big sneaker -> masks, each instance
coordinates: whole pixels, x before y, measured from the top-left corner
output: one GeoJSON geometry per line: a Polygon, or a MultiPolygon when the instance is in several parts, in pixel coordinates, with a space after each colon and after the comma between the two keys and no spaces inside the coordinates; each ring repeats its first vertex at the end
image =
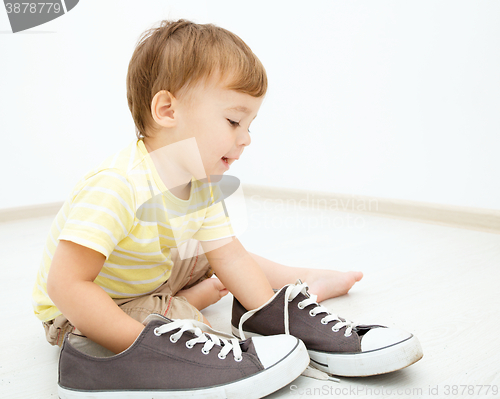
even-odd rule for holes
{"type": "Polygon", "coordinates": [[[232,330],[234,335],[243,339],[248,336],[266,336],[280,334],[289,334],[302,340],[306,345],[311,361],[311,365],[323,371],[337,376],[358,377],[388,373],[408,366],[418,361],[423,355],[421,346],[417,338],[412,334],[397,328],[390,328],[378,325],[366,325],[355,323],[331,313],[327,309],[316,302],[316,296],[308,294],[308,285],[299,281],[294,285],[287,285],[280,290],[266,303],[258,309],[247,311],[235,297],[233,302],[232,315],[232,330]]]}
{"type": "Polygon", "coordinates": [[[280,336],[253,338],[240,342],[230,335],[214,330],[202,323],[192,320],[171,320],[159,315],[150,315],[145,321],[146,327],[132,345],[121,353],[115,354],[84,337],[72,334],[66,334],[61,351],[59,365],[59,398],[64,399],[83,398],[150,399],[198,397],[203,398],[259,398],[275,391],[288,384],[301,374],[310,362],[305,345],[297,338],[284,335],[280,336]]]}

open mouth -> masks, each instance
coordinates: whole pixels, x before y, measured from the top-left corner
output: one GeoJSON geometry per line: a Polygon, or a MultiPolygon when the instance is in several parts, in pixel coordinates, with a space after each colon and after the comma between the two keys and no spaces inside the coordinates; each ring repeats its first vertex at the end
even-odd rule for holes
{"type": "Polygon", "coordinates": [[[222,157],[222,161],[227,165],[229,165],[228,160],[228,158],[226,157],[222,157]]]}

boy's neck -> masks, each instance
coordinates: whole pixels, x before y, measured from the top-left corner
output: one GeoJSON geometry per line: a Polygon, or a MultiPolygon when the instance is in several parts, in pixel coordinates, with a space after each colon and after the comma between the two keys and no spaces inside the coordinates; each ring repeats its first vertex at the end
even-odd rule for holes
{"type": "Polygon", "coordinates": [[[191,138],[173,143],[163,143],[151,137],[146,137],[142,140],[152,160],[161,179],[168,190],[177,197],[184,200],[188,200],[190,195],[191,181],[193,177],[199,180],[206,178],[206,176],[195,139],[191,138]]]}

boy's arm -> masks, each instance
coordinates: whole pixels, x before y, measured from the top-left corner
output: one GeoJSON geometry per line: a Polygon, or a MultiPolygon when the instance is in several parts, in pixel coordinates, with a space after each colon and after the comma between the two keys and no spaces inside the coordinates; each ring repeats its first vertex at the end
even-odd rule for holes
{"type": "Polygon", "coordinates": [[[115,353],[120,353],[133,343],[144,327],[141,323],[133,319],[120,309],[104,290],[93,282],[101,270],[105,260],[104,255],[98,252],[70,241],[60,240],[55,252],[50,269],[47,282],[47,290],[50,297],[56,306],[72,324],[90,339],[115,353]]]}
{"type": "Polygon", "coordinates": [[[232,237],[219,240],[211,241],[201,241],[202,247],[211,266],[220,280],[224,285],[242,304],[248,310],[254,309],[259,307],[269,300],[274,294],[270,284],[261,268],[254,259],[245,249],[236,237],[232,237]]]}

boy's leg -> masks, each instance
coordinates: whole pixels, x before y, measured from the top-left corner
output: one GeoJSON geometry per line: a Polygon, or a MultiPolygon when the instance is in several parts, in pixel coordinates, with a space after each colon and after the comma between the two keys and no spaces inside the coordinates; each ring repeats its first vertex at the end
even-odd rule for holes
{"type": "MultiPolygon", "coordinates": [[[[177,249],[172,249],[172,255],[173,267],[171,275],[166,283],[150,294],[136,298],[114,299],[115,303],[132,318],[141,322],[152,313],[157,313],[172,319],[192,319],[207,322],[199,310],[188,302],[184,296],[178,295],[179,291],[188,289],[211,277],[213,272],[205,255],[200,253],[199,242],[194,240],[190,240],[187,250],[194,255],[186,259],[180,259],[177,249]]],[[[61,346],[66,333],[83,334],[71,324],[64,315],[60,315],[56,319],[43,323],[47,340],[50,344],[61,346]]]]}
{"type": "Polygon", "coordinates": [[[168,280],[164,284],[151,294],[134,299],[114,300],[126,314],[141,322],[148,316],[153,313],[157,313],[162,315],[171,319],[194,319],[200,321],[206,320],[201,313],[196,307],[189,303],[185,296],[178,295],[181,290],[192,287],[211,277],[213,272],[205,255],[200,250],[199,242],[195,240],[189,240],[186,252],[193,255],[185,259],[180,259],[177,249],[173,248],[171,251],[173,266],[171,274],[168,280]]]}
{"type": "Polygon", "coordinates": [[[298,279],[307,282],[311,293],[317,295],[318,302],[346,294],[351,289],[354,284],[362,279],[363,273],[355,271],[342,272],[333,270],[323,269],[292,267],[283,265],[249,252],[252,257],[259,265],[265,274],[273,289],[279,289],[287,284],[295,283],[298,279]]]}

